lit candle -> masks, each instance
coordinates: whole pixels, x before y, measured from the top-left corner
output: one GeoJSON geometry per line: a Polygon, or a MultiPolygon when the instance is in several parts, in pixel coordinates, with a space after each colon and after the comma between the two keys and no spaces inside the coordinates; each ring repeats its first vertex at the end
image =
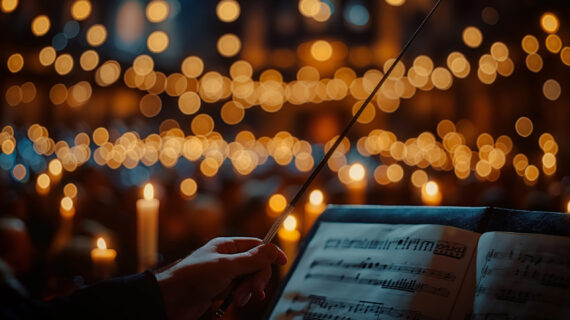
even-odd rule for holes
{"type": "Polygon", "coordinates": [[[38,194],[43,195],[49,193],[51,180],[49,176],[45,173],[41,173],[37,178],[36,185],[36,190],[38,194]]]}
{"type": "Polygon", "coordinates": [[[60,203],[60,213],[61,217],[65,220],[70,220],[74,217],[75,213],[75,209],[73,201],[71,198],[66,196],[67,197],[63,197],[60,203]]]}
{"type": "Polygon", "coordinates": [[[365,178],[366,176],[366,171],[364,166],[360,163],[354,163],[349,169],[349,176],[352,181],[346,185],[349,191],[349,203],[354,204],[361,204],[365,203],[365,195],[367,183],[365,178]]]}
{"type": "Polygon", "coordinates": [[[296,230],[297,222],[296,218],[292,215],[289,215],[283,223],[283,225],[278,232],[278,237],[280,246],[288,258],[287,264],[281,267],[281,276],[284,276],[288,271],[297,253],[298,246],[300,238],[300,232],[296,230]]]}
{"type": "Polygon", "coordinates": [[[570,213],[570,199],[567,203],[567,208],[566,208],[568,213],[570,213]]]}
{"type": "Polygon", "coordinates": [[[305,235],[309,231],[312,226],[321,213],[325,210],[326,206],[324,202],[324,196],[321,190],[316,189],[311,192],[309,197],[309,201],[305,205],[304,231],[305,235]]]}
{"type": "Polygon", "coordinates": [[[154,187],[149,183],[144,186],[144,199],[140,199],[136,201],[137,215],[137,245],[138,267],[138,271],[141,272],[147,269],[155,266],[157,257],[158,231],[158,218],[159,200],[154,198],[154,187]]]}
{"type": "Polygon", "coordinates": [[[100,279],[104,279],[110,277],[114,271],[115,265],[115,260],[117,253],[114,249],[108,249],[105,241],[101,236],[97,240],[97,247],[91,250],[91,260],[92,260],[96,277],[100,279]]]}
{"type": "Polygon", "coordinates": [[[442,199],[442,195],[436,182],[432,181],[429,181],[423,185],[421,190],[421,194],[422,202],[426,205],[432,206],[436,206],[440,204],[442,199]]]}
{"type": "Polygon", "coordinates": [[[48,164],[48,172],[51,178],[51,182],[55,184],[57,184],[60,180],[62,176],[63,169],[63,165],[59,159],[52,159],[48,164]]]}

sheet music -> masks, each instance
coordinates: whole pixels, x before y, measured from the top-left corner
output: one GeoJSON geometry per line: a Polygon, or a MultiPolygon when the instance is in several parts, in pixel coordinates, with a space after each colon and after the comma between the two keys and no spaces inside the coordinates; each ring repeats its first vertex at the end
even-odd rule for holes
{"type": "Polygon", "coordinates": [[[322,222],[287,284],[280,299],[273,310],[269,319],[445,319],[449,317],[465,274],[473,256],[479,234],[455,228],[436,225],[401,225],[322,222]]]}
{"type": "Polygon", "coordinates": [[[474,310],[473,319],[565,319],[570,318],[570,239],[565,237],[531,234],[521,234],[501,232],[490,232],[482,235],[479,242],[477,262],[477,287],[475,293],[474,310]]]}

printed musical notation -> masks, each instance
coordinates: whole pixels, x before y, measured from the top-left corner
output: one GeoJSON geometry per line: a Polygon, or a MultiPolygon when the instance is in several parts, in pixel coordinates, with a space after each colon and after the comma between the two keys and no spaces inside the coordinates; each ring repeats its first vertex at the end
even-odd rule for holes
{"type": "Polygon", "coordinates": [[[331,238],[327,239],[324,245],[324,250],[337,249],[361,249],[387,251],[410,251],[431,252],[435,255],[439,255],[457,259],[464,259],[468,247],[464,244],[443,240],[435,240],[407,237],[402,238],[378,240],[379,239],[371,239],[331,238]]]}
{"type": "Polygon", "coordinates": [[[566,273],[562,274],[558,274],[550,272],[546,272],[534,266],[528,265],[517,265],[513,267],[491,267],[486,263],[480,271],[481,280],[488,276],[508,277],[517,278],[523,280],[531,280],[542,286],[564,288],[570,288],[570,274],[566,273]]]}
{"type": "Polygon", "coordinates": [[[543,264],[559,266],[563,267],[570,268],[570,258],[565,256],[556,255],[550,254],[532,253],[515,250],[501,251],[493,249],[490,249],[487,253],[485,257],[486,261],[489,262],[494,259],[497,260],[508,260],[515,261],[522,264],[540,265],[543,264]]]}
{"type": "Polygon", "coordinates": [[[566,296],[559,296],[546,293],[542,291],[530,290],[519,290],[510,288],[496,287],[487,287],[482,285],[478,285],[475,294],[476,297],[480,296],[491,295],[497,300],[507,301],[519,304],[525,304],[530,301],[535,302],[552,304],[550,305],[566,306],[570,305],[570,297],[566,296]]]}
{"type": "Polygon", "coordinates": [[[376,320],[382,318],[407,319],[412,320],[435,320],[432,318],[428,317],[417,311],[408,309],[401,309],[378,302],[364,301],[356,301],[336,299],[315,295],[311,295],[307,297],[296,296],[293,300],[293,303],[300,301],[305,303],[304,309],[296,310],[290,307],[287,311],[287,316],[302,315],[302,320],[316,320],[327,319],[350,320],[354,319],[369,320],[376,320]]]}
{"type": "Polygon", "coordinates": [[[311,273],[307,273],[304,279],[318,279],[337,282],[352,283],[358,284],[378,286],[384,289],[403,291],[408,292],[421,292],[444,297],[448,297],[450,293],[449,289],[441,287],[437,287],[426,284],[416,280],[402,278],[397,280],[393,279],[367,278],[361,277],[359,272],[354,276],[340,274],[311,273]]]}
{"type": "Polygon", "coordinates": [[[456,275],[450,272],[443,272],[435,269],[416,266],[397,264],[386,264],[368,257],[367,259],[361,260],[327,259],[314,259],[309,268],[315,268],[320,266],[347,269],[365,269],[384,272],[388,272],[405,273],[415,275],[430,277],[452,282],[456,280],[456,275]]]}

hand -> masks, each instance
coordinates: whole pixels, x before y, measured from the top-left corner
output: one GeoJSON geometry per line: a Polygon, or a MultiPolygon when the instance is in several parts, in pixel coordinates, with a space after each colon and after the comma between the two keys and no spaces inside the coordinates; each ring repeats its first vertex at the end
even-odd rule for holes
{"type": "Polygon", "coordinates": [[[264,289],[271,277],[271,264],[277,264],[284,265],[287,259],[284,253],[279,248],[272,244],[262,244],[261,240],[254,238],[216,238],[167,269],[156,273],[156,278],[163,294],[167,314],[169,319],[196,319],[210,307],[213,301],[223,299],[231,290],[237,278],[243,276],[247,276],[233,293],[233,303],[239,306],[245,305],[252,296],[260,300],[265,298],[264,289]]]}

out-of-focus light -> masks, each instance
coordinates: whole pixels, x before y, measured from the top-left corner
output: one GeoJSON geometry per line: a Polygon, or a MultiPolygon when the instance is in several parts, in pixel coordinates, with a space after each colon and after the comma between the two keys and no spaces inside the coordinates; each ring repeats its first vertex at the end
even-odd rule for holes
{"type": "Polygon", "coordinates": [[[234,0],[223,0],[218,3],[216,9],[216,13],[219,19],[224,22],[228,23],[237,20],[240,14],[240,6],[238,2],[234,0]]]}
{"type": "Polygon", "coordinates": [[[404,4],[405,2],[405,0],[386,0],[386,3],[393,6],[400,6],[404,4]]]}
{"type": "Polygon", "coordinates": [[[361,163],[356,163],[352,165],[351,164],[349,171],[349,176],[352,181],[359,181],[363,180],[366,174],[366,171],[364,167],[361,163]]]}
{"type": "Polygon", "coordinates": [[[414,186],[418,188],[420,188],[425,184],[426,184],[428,180],[428,176],[426,172],[420,169],[415,171],[414,171],[411,176],[411,181],[414,186]]]}
{"type": "Polygon", "coordinates": [[[473,26],[469,26],[464,29],[462,36],[462,38],[464,42],[467,46],[472,48],[476,48],[480,46],[483,40],[483,36],[480,30],[476,27],[473,26]]]}
{"type": "Polygon", "coordinates": [[[491,25],[495,25],[498,23],[499,19],[499,14],[497,10],[495,8],[491,7],[486,7],[482,10],[481,15],[481,17],[486,24],[491,25]]]}
{"type": "Polygon", "coordinates": [[[187,198],[189,198],[195,195],[197,191],[197,184],[195,180],[191,178],[185,178],[180,184],[180,191],[183,196],[187,198]]]}
{"type": "Polygon", "coordinates": [[[287,200],[286,199],[282,194],[276,193],[271,196],[269,200],[269,208],[274,212],[279,213],[286,209],[287,204],[287,200]]]}
{"type": "Polygon", "coordinates": [[[333,53],[333,49],[331,45],[328,41],[322,40],[316,40],[311,46],[310,52],[314,59],[318,61],[326,61],[331,58],[333,53]]]}
{"type": "Polygon", "coordinates": [[[170,12],[170,7],[168,2],[160,0],[153,0],[147,5],[146,10],[146,16],[149,21],[153,23],[158,23],[164,21],[168,16],[170,12]]]}
{"type": "Polygon", "coordinates": [[[64,34],[67,39],[71,39],[77,36],[78,32],[79,34],[80,27],[79,23],[76,21],[69,21],[65,24],[64,29],[64,34]]]}
{"type": "Polygon", "coordinates": [[[314,205],[318,205],[324,202],[324,196],[323,192],[317,189],[311,192],[309,198],[310,203],[314,205]]]}
{"type": "Polygon", "coordinates": [[[180,110],[183,114],[190,115],[196,113],[199,109],[201,105],[201,101],[199,96],[196,92],[188,91],[179,96],[178,105],[180,110]]]}
{"type": "Polygon", "coordinates": [[[561,50],[560,55],[560,57],[562,61],[565,65],[570,66],[570,47],[565,47],[561,50]]]}
{"type": "Polygon", "coordinates": [[[54,65],[56,72],[60,75],[65,75],[71,72],[73,68],[74,64],[73,57],[69,54],[63,54],[59,56],[58,56],[56,60],[55,61],[55,65],[54,65]]]}
{"type": "Polygon", "coordinates": [[[191,128],[192,132],[196,135],[207,135],[213,131],[214,127],[214,121],[212,117],[206,114],[200,114],[198,115],[192,119],[191,124],[191,128]]]}
{"type": "Polygon", "coordinates": [[[297,222],[296,218],[292,215],[289,215],[285,220],[283,223],[284,230],[291,231],[295,230],[296,226],[297,226],[297,222]]]}
{"type": "Polygon", "coordinates": [[[50,46],[49,46],[42,49],[39,54],[39,60],[41,65],[44,66],[48,66],[52,64],[55,61],[56,57],[56,52],[54,48],[50,46]]]}
{"type": "Polygon", "coordinates": [[[163,31],[156,31],[152,33],[151,33],[147,39],[147,46],[150,51],[154,53],[159,53],[163,52],[168,48],[169,44],[169,38],[167,34],[163,31]]]}
{"type": "Polygon", "coordinates": [[[106,128],[100,127],[96,129],[95,129],[92,136],[93,140],[94,143],[98,146],[100,146],[108,142],[109,138],[109,134],[106,128]]]}
{"type": "Polygon", "coordinates": [[[426,194],[432,196],[436,195],[439,191],[439,188],[437,183],[433,181],[430,181],[425,184],[425,190],[426,194]]]}
{"type": "Polygon", "coordinates": [[[38,16],[32,21],[31,28],[32,31],[35,36],[42,36],[46,34],[49,30],[51,25],[50,20],[47,15],[42,15],[38,16]]]}
{"type": "Polygon", "coordinates": [[[554,34],[550,34],[546,39],[545,42],[546,48],[552,53],[559,53],[562,48],[562,41],[559,36],[554,34]]]}
{"type": "Polygon", "coordinates": [[[539,43],[536,37],[532,35],[525,35],[521,41],[521,45],[524,51],[528,54],[536,53],[538,51],[539,47],[539,43]]]}
{"type": "Polygon", "coordinates": [[[543,85],[543,93],[546,98],[552,101],[556,100],[560,97],[561,93],[561,87],[558,81],[551,79],[547,79],[543,85]]]}
{"type": "Polygon", "coordinates": [[[521,117],[516,121],[515,126],[516,132],[522,137],[529,137],[533,130],[533,124],[531,120],[527,117],[521,117]]]}
{"type": "Polygon", "coordinates": [[[154,70],[154,62],[152,58],[150,56],[146,55],[139,55],[134,59],[133,64],[133,69],[137,75],[141,76],[145,76],[154,70]]]}
{"type": "Polygon", "coordinates": [[[87,19],[91,13],[92,9],[92,5],[91,5],[90,1],[84,0],[78,0],[73,3],[71,9],[71,14],[74,20],[81,21],[87,19]]]}
{"type": "Polygon", "coordinates": [[[22,69],[24,64],[24,60],[23,56],[19,53],[15,53],[10,56],[7,61],[7,66],[10,72],[14,73],[18,72],[22,69]]]}
{"type": "Polygon", "coordinates": [[[12,171],[13,177],[18,181],[22,181],[26,178],[27,174],[27,170],[25,166],[21,164],[15,165],[12,171]]]}
{"type": "Polygon", "coordinates": [[[509,51],[507,46],[502,42],[496,42],[492,44],[490,51],[493,58],[498,61],[504,61],[508,58],[509,54],[509,51]]]}
{"type": "Polygon", "coordinates": [[[567,203],[566,208],[567,213],[570,213],[570,199],[567,203]]]}
{"type": "Polygon", "coordinates": [[[1,8],[2,12],[7,13],[13,12],[17,7],[19,2],[18,0],[2,0],[1,4],[1,8]]]}
{"type": "Polygon", "coordinates": [[[142,97],[139,104],[139,109],[142,114],[147,118],[151,118],[155,116],[161,111],[162,107],[162,101],[159,96],[158,96],[154,94],[148,94],[142,97]]]}
{"type": "Polygon", "coordinates": [[[76,185],[73,183],[69,183],[65,185],[63,189],[63,192],[65,196],[70,198],[73,199],[77,197],[78,190],[76,185]]]}
{"type": "Polygon", "coordinates": [[[218,51],[222,56],[227,57],[232,57],[236,55],[240,51],[241,47],[241,41],[236,35],[232,34],[225,34],[218,39],[217,46],[218,51]]]}
{"type": "Polygon", "coordinates": [[[543,65],[543,61],[541,56],[540,55],[536,53],[531,53],[533,54],[530,54],[526,57],[525,62],[526,65],[529,70],[536,73],[542,70],[543,65]]]}
{"type": "Polygon", "coordinates": [[[547,12],[542,15],[540,22],[542,28],[545,32],[550,33],[554,33],[558,31],[559,27],[559,21],[557,17],[557,16],[552,13],[548,12],[547,12]]]}
{"type": "Polygon", "coordinates": [[[83,53],[82,54],[80,58],[80,64],[83,70],[88,71],[94,70],[97,66],[99,62],[99,56],[97,52],[93,50],[88,50],[83,53]]]}
{"type": "Polygon", "coordinates": [[[65,35],[64,33],[57,33],[52,39],[52,45],[56,51],[59,51],[64,50],[68,43],[68,39],[65,35]]]}
{"type": "Polygon", "coordinates": [[[90,46],[96,47],[102,45],[105,41],[107,37],[107,31],[105,27],[101,24],[97,24],[92,26],[88,29],[86,37],[88,42],[90,46]]]}
{"type": "Polygon", "coordinates": [[[187,77],[191,78],[195,78],[199,77],[202,73],[204,69],[204,64],[201,58],[200,58],[196,56],[190,56],[186,58],[185,58],[183,62],[182,61],[181,69],[182,73],[187,77]]]}
{"type": "Polygon", "coordinates": [[[355,5],[350,5],[345,9],[344,13],[344,17],[347,22],[357,27],[362,27],[368,24],[370,18],[370,14],[367,8],[360,4],[353,4],[355,5]]]}

